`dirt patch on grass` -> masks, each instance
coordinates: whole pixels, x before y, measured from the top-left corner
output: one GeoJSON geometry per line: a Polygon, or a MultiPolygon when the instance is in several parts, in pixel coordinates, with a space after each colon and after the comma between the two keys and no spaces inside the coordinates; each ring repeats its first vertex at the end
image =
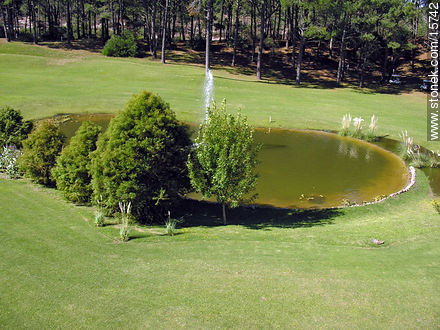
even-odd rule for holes
{"type": "Polygon", "coordinates": [[[68,64],[77,63],[82,61],[83,59],[83,57],[78,57],[74,58],[52,58],[47,61],[47,64],[50,65],[57,65],[62,66],[68,64]]]}

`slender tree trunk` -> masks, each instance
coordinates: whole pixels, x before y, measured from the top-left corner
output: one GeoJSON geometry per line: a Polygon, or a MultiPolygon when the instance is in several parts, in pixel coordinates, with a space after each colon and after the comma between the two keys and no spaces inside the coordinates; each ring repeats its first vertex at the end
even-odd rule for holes
{"type": "Polygon", "coordinates": [[[206,30],[207,28],[206,35],[206,39],[205,60],[205,69],[207,75],[210,67],[210,46],[212,35],[212,20],[213,4],[213,0],[208,0],[207,6],[206,25],[206,30]]]}
{"type": "Polygon", "coordinates": [[[293,24],[290,29],[292,34],[291,36],[292,46],[292,51],[291,62],[293,70],[295,70],[295,63],[297,34],[298,32],[298,10],[299,10],[298,6],[294,5],[292,7],[292,13],[293,17],[291,19],[291,24],[293,24]]]}
{"type": "Polygon", "coordinates": [[[219,40],[220,43],[222,40],[223,23],[224,13],[224,0],[222,0],[221,6],[220,23],[219,40]]]}
{"type": "Polygon", "coordinates": [[[192,45],[194,38],[194,18],[195,17],[191,16],[190,21],[190,41],[192,45]]]}
{"type": "Polygon", "coordinates": [[[70,0],[67,0],[66,3],[66,12],[67,18],[66,16],[67,22],[67,43],[70,47],[71,44],[72,35],[72,31],[71,12],[71,4],[70,0]]]}
{"type": "Polygon", "coordinates": [[[330,38],[329,47],[329,58],[332,58],[333,56],[333,51],[332,53],[334,39],[333,36],[330,38]]]}
{"type": "Polygon", "coordinates": [[[181,39],[184,43],[186,39],[185,36],[185,23],[183,9],[182,9],[180,13],[181,32],[181,39]]]}
{"type": "Polygon", "coordinates": [[[163,26],[162,41],[161,58],[161,62],[164,63],[165,63],[166,59],[165,58],[165,54],[166,36],[167,30],[168,12],[168,8],[169,0],[166,0],[165,6],[165,10],[163,20],[163,26]]]}
{"type": "Polygon", "coordinates": [[[236,18],[235,22],[234,39],[233,53],[232,64],[230,65],[235,66],[236,57],[237,47],[238,36],[239,26],[240,7],[240,0],[237,0],[236,3],[236,9],[235,18],[236,18]]]}
{"type": "Polygon", "coordinates": [[[251,62],[254,62],[255,53],[256,43],[256,20],[255,16],[256,16],[255,10],[255,6],[253,4],[251,7],[251,31],[252,47],[251,52],[252,50],[251,58],[251,62]]]}
{"type": "Polygon", "coordinates": [[[303,32],[301,32],[300,41],[300,47],[298,56],[298,60],[296,74],[296,84],[299,85],[300,85],[301,79],[300,77],[301,73],[301,67],[303,59],[303,55],[305,46],[305,37],[303,36],[303,32]]]}
{"type": "Polygon", "coordinates": [[[97,38],[97,15],[95,12],[93,15],[94,32],[94,37],[97,38]]]}
{"type": "Polygon", "coordinates": [[[223,224],[225,225],[227,224],[226,209],[226,204],[224,203],[222,203],[222,208],[223,220],[223,224]]]}
{"type": "Polygon", "coordinates": [[[384,58],[382,72],[382,82],[386,82],[388,74],[387,75],[388,67],[388,60],[389,50],[387,46],[385,46],[384,58]]]}
{"type": "Polygon", "coordinates": [[[362,88],[364,87],[364,82],[365,66],[367,58],[367,57],[364,53],[363,56],[361,55],[362,62],[361,67],[360,78],[359,87],[362,88]]]}
{"type": "Polygon", "coordinates": [[[257,63],[257,79],[261,79],[261,67],[263,50],[264,42],[264,32],[265,26],[264,28],[265,22],[265,1],[267,0],[262,0],[262,6],[260,16],[261,23],[260,24],[260,34],[259,49],[257,63]]]}
{"type": "Polygon", "coordinates": [[[229,2],[228,7],[228,15],[227,26],[226,37],[226,41],[229,42],[231,37],[232,21],[232,2],[229,2]]]}
{"type": "Polygon", "coordinates": [[[85,21],[85,7],[84,0],[81,0],[81,20],[82,20],[81,24],[82,34],[84,38],[86,36],[85,21]]]}
{"type": "Polygon", "coordinates": [[[157,59],[156,44],[157,46],[156,31],[156,19],[157,5],[157,1],[153,1],[152,15],[151,24],[151,28],[152,30],[150,44],[151,42],[151,54],[153,58],[153,59],[157,59]]]}
{"type": "Polygon", "coordinates": [[[31,5],[32,6],[31,11],[32,18],[33,30],[33,42],[34,44],[38,44],[37,27],[37,20],[35,10],[35,4],[34,0],[32,0],[31,5]]]}
{"type": "Polygon", "coordinates": [[[286,25],[287,25],[287,29],[286,42],[285,47],[287,51],[289,47],[289,42],[291,35],[291,25],[290,5],[286,10],[285,21],[283,35],[283,37],[286,29],[286,25]]]}
{"type": "Polygon", "coordinates": [[[0,7],[1,13],[2,11],[3,24],[4,32],[7,39],[7,42],[10,42],[11,40],[11,39],[8,27],[8,23],[4,9],[0,7]]]}
{"type": "Polygon", "coordinates": [[[337,76],[337,85],[339,86],[342,80],[344,67],[345,59],[346,36],[346,28],[344,27],[341,41],[340,50],[338,67],[337,76]]]}

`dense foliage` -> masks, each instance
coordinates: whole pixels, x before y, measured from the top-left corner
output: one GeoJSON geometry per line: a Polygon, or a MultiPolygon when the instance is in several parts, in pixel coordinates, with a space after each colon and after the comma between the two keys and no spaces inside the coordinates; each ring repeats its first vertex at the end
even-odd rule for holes
{"type": "Polygon", "coordinates": [[[21,152],[13,145],[5,145],[1,151],[0,156],[0,171],[4,172],[9,178],[19,178],[19,170],[17,160],[21,156],[21,152]]]}
{"type": "Polygon", "coordinates": [[[378,79],[372,74],[377,70],[381,72],[380,82],[385,83],[391,74],[401,66],[403,58],[410,60],[414,71],[414,60],[417,55],[416,45],[423,42],[419,39],[427,37],[429,6],[435,3],[423,0],[269,0],[189,0],[101,1],[86,2],[78,0],[63,1],[59,0],[43,1],[8,0],[0,3],[4,24],[0,31],[10,40],[31,37],[36,44],[40,39],[72,42],[76,39],[97,40],[105,42],[113,35],[104,52],[109,56],[134,56],[132,37],[126,39],[123,34],[129,31],[137,35],[143,34],[142,46],[156,59],[159,48],[164,62],[166,48],[175,47],[175,41],[185,42],[198,50],[205,50],[206,66],[209,67],[210,52],[219,52],[225,44],[233,48],[232,59],[226,59],[232,66],[239,64],[256,69],[257,78],[264,77],[267,64],[273,64],[273,54],[269,56],[262,50],[285,46],[278,53],[284,63],[290,63],[290,68],[283,67],[282,78],[296,79],[297,84],[301,83],[301,72],[306,62],[309,70],[331,69],[338,85],[349,71],[356,71],[360,87],[364,86],[364,80],[378,79]],[[218,40],[216,47],[209,47],[211,39],[218,40]]]}
{"type": "Polygon", "coordinates": [[[121,36],[117,35],[113,35],[106,43],[103,49],[103,53],[105,56],[116,57],[134,57],[137,51],[137,47],[135,37],[133,33],[129,32],[124,32],[121,36]]]}
{"type": "Polygon", "coordinates": [[[91,122],[85,121],[78,130],[68,146],[63,149],[52,172],[53,176],[56,181],[57,188],[62,192],[67,200],[77,203],[84,203],[89,202],[92,194],[91,177],[90,167],[91,165],[91,154],[96,148],[96,143],[102,128],[91,122]]]}
{"type": "Polygon", "coordinates": [[[109,211],[113,212],[117,211],[119,202],[132,202],[131,213],[138,222],[147,222],[158,216],[163,216],[161,209],[165,202],[171,202],[177,197],[187,192],[190,186],[185,163],[191,142],[186,128],[177,121],[174,113],[170,110],[169,105],[160,98],[148,92],[143,93],[132,97],[125,109],[112,120],[108,129],[99,139],[97,149],[93,154],[92,163],[92,182],[95,198],[102,198],[102,205],[109,211]]]}
{"type": "Polygon", "coordinates": [[[22,116],[19,111],[13,109],[9,107],[6,107],[0,110],[0,147],[7,145],[13,145],[17,147],[17,148],[21,148],[23,139],[25,139],[32,129],[32,122],[28,121],[24,121],[22,116]]]}
{"type": "Polygon", "coordinates": [[[42,121],[31,133],[26,140],[23,141],[22,155],[19,160],[19,165],[22,171],[35,182],[49,186],[55,184],[51,172],[56,163],[56,159],[61,152],[65,138],[59,129],[59,127],[52,121],[42,121]]]}
{"type": "Polygon", "coordinates": [[[250,194],[257,184],[257,176],[255,169],[258,162],[257,157],[260,146],[254,142],[253,129],[247,124],[247,119],[239,114],[237,116],[227,113],[224,102],[220,110],[214,105],[209,111],[209,117],[200,126],[194,150],[188,157],[188,165],[191,182],[195,190],[207,198],[215,196],[218,202],[223,205],[223,220],[226,225],[225,204],[235,207],[245,200],[250,201],[257,196],[250,194]]]}

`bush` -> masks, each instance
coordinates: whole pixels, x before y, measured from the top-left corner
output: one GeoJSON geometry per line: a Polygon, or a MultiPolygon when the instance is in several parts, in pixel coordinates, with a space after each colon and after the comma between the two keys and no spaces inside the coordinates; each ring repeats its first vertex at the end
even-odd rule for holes
{"type": "Polygon", "coordinates": [[[11,146],[5,145],[0,155],[0,171],[2,171],[10,178],[18,178],[19,176],[19,170],[17,162],[18,158],[21,156],[21,152],[14,146],[13,145],[11,146]]]}
{"type": "Polygon", "coordinates": [[[53,121],[44,121],[33,131],[31,133],[27,139],[23,141],[23,155],[20,157],[19,162],[20,169],[35,182],[48,186],[54,185],[54,181],[51,172],[56,163],[56,159],[62,149],[65,138],[53,121]]]}
{"type": "Polygon", "coordinates": [[[18,41],[27,42],[33,42],[33,33],[30,32],[23,29],[21,29],[18,36],[18,41]]]}
{"type": "Polygon", "coordinates": [[[134,34],[127,31],[120,36],[114,35],[107,41],[102,51],[105,56],[116,57],[135,57],[137,50],[137,46],[134,34]]]}
{"type": "Polygon", "coordinates": [[[89,202],[92,194],[91,177],[90,169],[91,161],[91,154],[96,148],[96,143],[102,128],[86,120],[78,130],[68,146],[62,151],[52,172],[54,178],[58,189],[63,192],[65,198],[70,201],[76,203],[85,203],[89,202]]]}
{"type": "Polygon", "coordinates": [[[166,201],[171,202],[181,195],[187,192],[190,187],[185,164],[191,142],[186,128],[177,122],[174,114],[162,99],[148,92],[133,97],[128,103],[124,111],[120,112],[111,122],[107,131],[98,139],[97,150],[93,153],[92,162],[92,182],[94,193],[94,201],[102,195],[102,202],[108,214],[117,211],[119,201],[132,201],[132,216],[139,222],[145,222],[152,219],[158,215],[162,215],[161,208],[166,201]]]}
{"type": "Polygon", "coordinates": [[[434,200],[433,199],[432,204],[434,208],[437,212],[438,213],[440,214],[440,201],[434,200]]]}
{"type": "Polygon", "coordinates": [[[33,124],[29,121],[23,121],[23,118],[19,111],[12,109],[14,108],[6,107],[0,110],[0,147],[3,147],[5,145],[13,145],[18,148],[22,148],[22,142],[28,135],[32,129],[33,124]]]}

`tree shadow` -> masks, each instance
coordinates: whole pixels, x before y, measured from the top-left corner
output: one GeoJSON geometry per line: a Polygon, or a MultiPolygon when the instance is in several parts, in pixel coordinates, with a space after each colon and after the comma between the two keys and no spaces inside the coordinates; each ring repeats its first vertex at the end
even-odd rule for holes
{"type": "MultiPolygon", "coordinates": [[[[295,228],[319,226],[332,224],[336,217],[344,214],[344,211],[339,209],[282,209],[269,206],[241,206],[236,208],[227,210],[227,225],[239,225],[250,229],[261,230],[270,230],[270,228],[295,228]]],[[[222,211],[219,204],[205,201],[200,201],[189,199],[185,199],[180,201],[172,212],[174,216],[182,219],[181,227],[198,227],[202,226],[207,227],[223,226],[222,211]]]]}

